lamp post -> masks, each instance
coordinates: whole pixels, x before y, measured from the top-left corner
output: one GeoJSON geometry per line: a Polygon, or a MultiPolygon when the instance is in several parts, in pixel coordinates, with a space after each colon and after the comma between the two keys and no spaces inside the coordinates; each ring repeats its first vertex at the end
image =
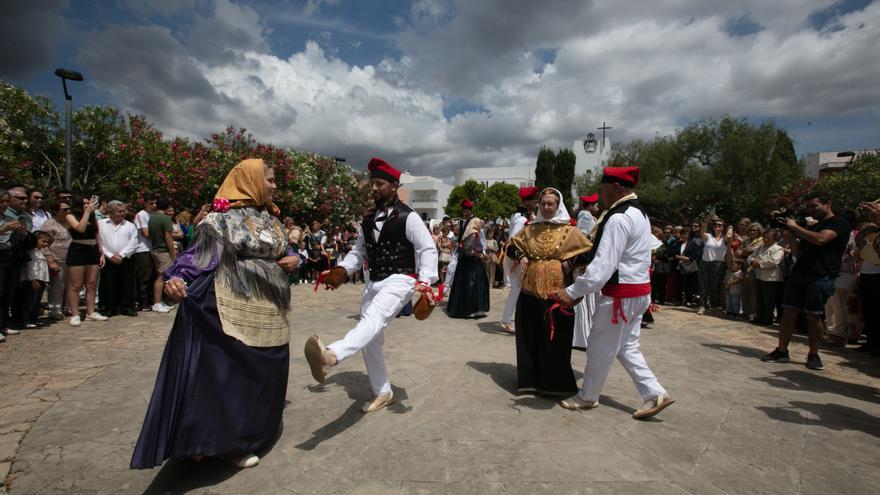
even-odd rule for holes
{"type": "Polygon", "coordinates": [[[66,80],[77,81],[83,81],[82,73],[62,68],[55,69],[55,75],[62,79],[63,86],[65,97],[65,107],[66,111],[65,124],[66,166],[65,189],[71,190],[72,186],[72,97],[68,92],[66,80]]]}

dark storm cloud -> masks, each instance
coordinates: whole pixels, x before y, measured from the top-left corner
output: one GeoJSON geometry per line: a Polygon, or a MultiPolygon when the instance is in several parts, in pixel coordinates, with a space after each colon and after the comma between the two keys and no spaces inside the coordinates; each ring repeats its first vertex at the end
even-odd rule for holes
{"type": "Polygon", "coordinates": [[[57,42],[68,28],[64,13],[68,6],[68,0],[7,0],[2,3],[2,15],[0,15],[0,77],[17,80],[27,79],[34,71],[51,69],[57,42]]]}
{"type": "Polygon", "coordinates": [[[209,121],[217,119],[211,102],[222,100],[185,49],[166,28],[157,26],[140,26],[136,27],[114,27],[102,32],[92,33],[85,38],[79,51],[79,60],[87,69],[95,84],[128,104],[132,110],[150,115],[161,125],[174,125],[173,119],[184,109],[199,114],[190,116],[209,121]]]}

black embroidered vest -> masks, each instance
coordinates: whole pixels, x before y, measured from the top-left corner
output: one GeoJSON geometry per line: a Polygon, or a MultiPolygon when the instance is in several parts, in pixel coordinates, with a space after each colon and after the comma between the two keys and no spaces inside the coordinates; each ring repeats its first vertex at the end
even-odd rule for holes
{"type": "Polygon", "coordinates": [[[413,244],[406,237],[406,229],[407,217],[413,211],[408,206],[398,200],[394,205],[383,225],[377,241],[374,236],[375,214],[372,210],[362,219],[362,228],[368,268],[371,280],[376,281],[383,280],[393,274],[411,274],[416,273],[415,264],[415,252],[413,244]]]}
{"type": "MultiPolygon", "coordinates": [[[[647,219],[648,216],[638,199],[633,199],[621,203],[612,208],[606,213],[602,222],[598,227],[593,242],[593,248],[585,256],[587,264],[592,262],[595,256],[598,251],[605,226],[612,215],[616,214],[623,213],[630,207],[637,208],[647,219]]],[[[619,283],[619,274],[617,269],[606,283],[606,285],[615,285],[619,283]]]]}

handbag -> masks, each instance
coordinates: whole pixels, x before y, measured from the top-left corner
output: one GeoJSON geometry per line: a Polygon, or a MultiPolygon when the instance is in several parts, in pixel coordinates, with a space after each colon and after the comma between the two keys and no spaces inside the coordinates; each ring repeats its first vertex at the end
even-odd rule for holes
{"type": "Polygon", "coordinates": [[[672,267],[670,263],[665,261],[654,261],[654,273],[661,275],[667,275],[672,272],[672,267]]]}
{"type": "Polygon", "coordinates": [[[697,272],[698,268],[698,264],[696,260],[688,260],[680,263],[681,271],[682,273],[689,274],[697,272]]]}

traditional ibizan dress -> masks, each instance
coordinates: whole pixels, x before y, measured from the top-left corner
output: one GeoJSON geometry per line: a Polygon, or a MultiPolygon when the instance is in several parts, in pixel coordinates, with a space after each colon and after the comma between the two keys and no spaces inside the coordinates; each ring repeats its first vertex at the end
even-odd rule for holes
{"type": "Polygon", "coordinates": [[[153,393],[131,463],[132,468],[149,468],[159,465],[167,458],[237,455],[262,452],[269,448],[279,433],[286,394],[289,365],[289,327],[287,315],[290,304],[290,290],[286,274],[276,262],[286,253],[287,237],[279,221],[262,208],[246,207],[211,213],[198,226],[194,243],[164,274],[165,279],[181,278],[188,284],[187,297],[182,300],[164,351],[153,393]]]}
{"type": "Polygon", "coordinates": [[[448,316],[455,318],[467,318],[488,312],[490,307],[489,294],[489,280],[481,258],[485,245],[480,230],[473,227],[479,219],[475,217],[468,221],[466,228],[462,232],[467,233],[458,250],[458,261],[447,305],[448,316]]]}
{"type": "Polygon", "coordinates": [[[540,215],[511,240],[508,255],[516,262],[526,256],[529,260],[517,304],[515,317],[518,387],[518,393],[537,393],[556,396],[568,396],[579,390],[571,367],[571,353],[574,328],[574,313],[558,306],[552,296],[574,280],[577,257],[589,251],[592,243],[574,226],[570,225],[564,205],[560,204],[559,211],[554,219],[545,220],[540,215]]]}

